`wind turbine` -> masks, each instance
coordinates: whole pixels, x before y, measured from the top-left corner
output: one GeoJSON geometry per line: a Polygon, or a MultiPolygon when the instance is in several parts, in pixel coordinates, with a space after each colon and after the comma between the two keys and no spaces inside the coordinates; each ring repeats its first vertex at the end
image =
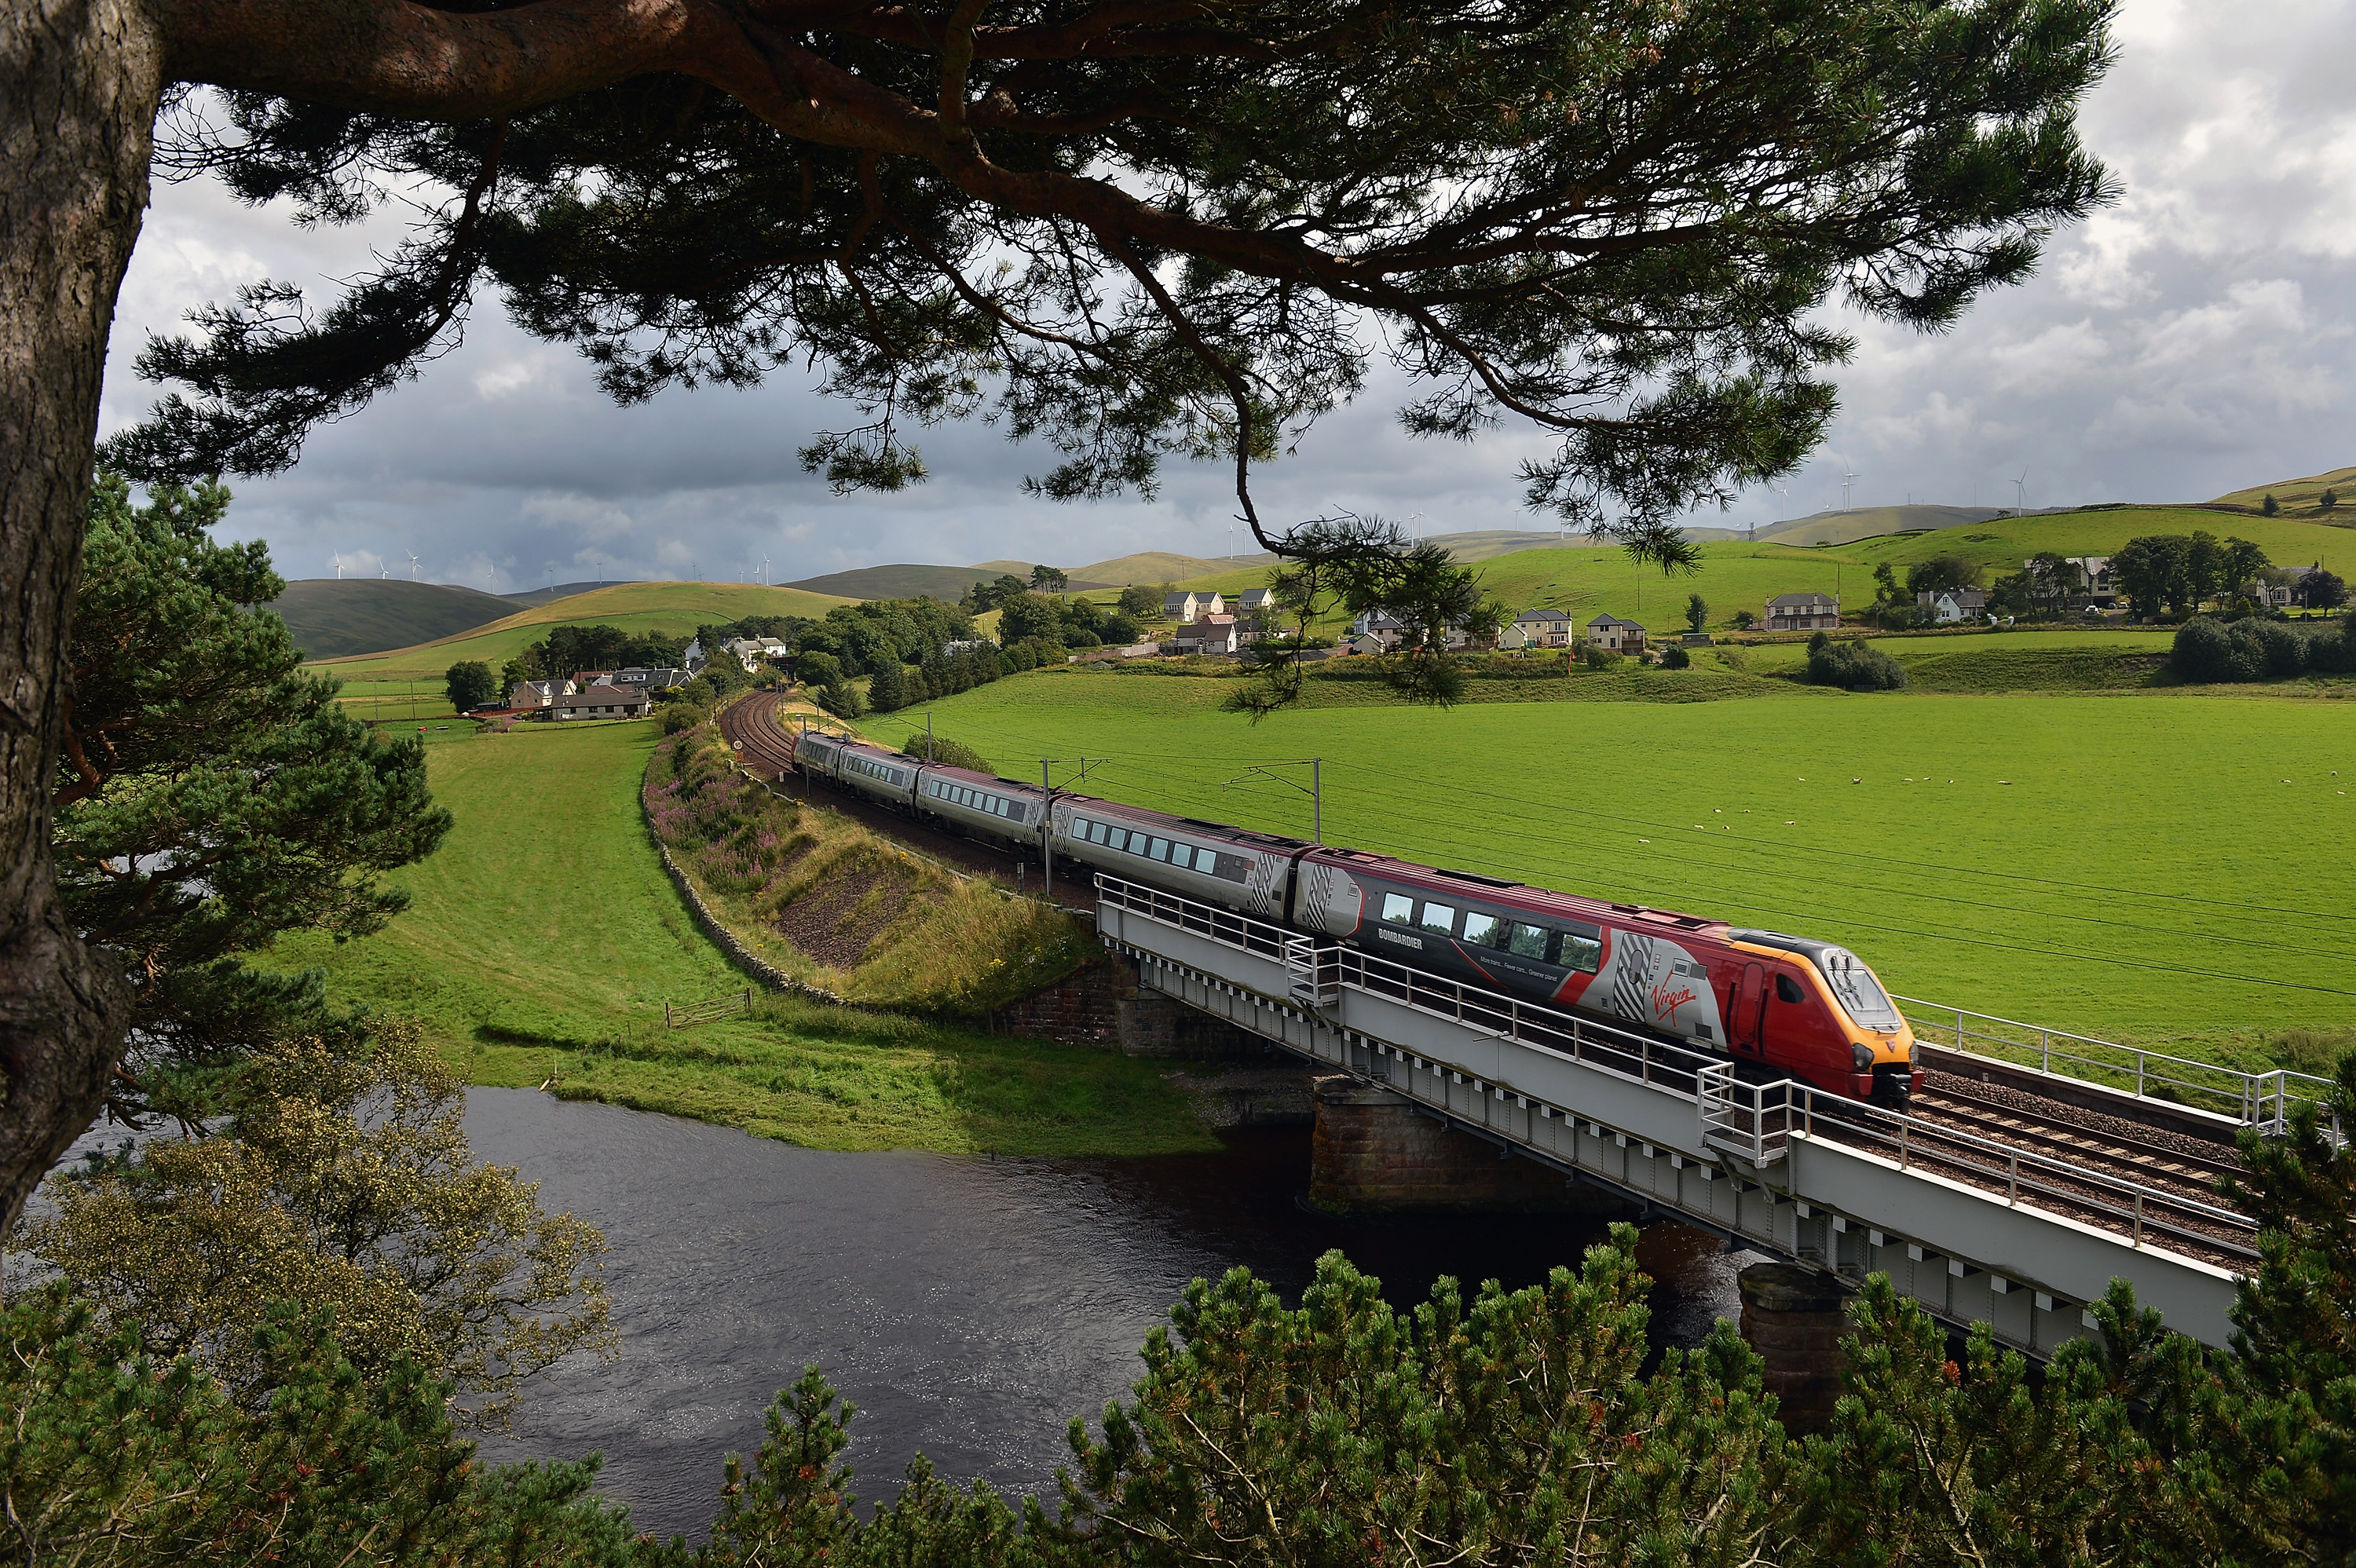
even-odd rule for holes
{"type": "Polygon", "coordinates": [[[1850,509],[1850,498],[1851,489],[1856,479],[1862,476],[1844,459],[1843,493],[1843,503],[1842,509],[1845,513],[1850,509]]]}
{"type": "Polygon", "coordinates": [[[339,551],[334,555],[334,559],[337,581],[343,581],[343,570],[339,551]]]}
{"type": "Polygon", "coordinates": [[[2016,485],[2016,515],[2025,515],[2025,481],[2027,469],[2025,466],[2014,482],[2016,485]]]}
{"type": "Polygon", "coordinates": [[[407,552],[412,564],[412,581],[416,581],[419,563],[419,560],[414,551],[407,552]]]}

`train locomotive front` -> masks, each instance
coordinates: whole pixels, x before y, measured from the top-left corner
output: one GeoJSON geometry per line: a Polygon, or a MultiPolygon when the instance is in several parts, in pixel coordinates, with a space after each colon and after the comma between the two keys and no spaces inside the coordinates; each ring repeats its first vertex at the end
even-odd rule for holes
{"type": "Polygon", "coordinates": [[[1846,948],[1631,904],[1610,904],[1494,879],[1345,850],[1317,849],[1296,864],[1292,923],[1328,934],[1368,955],[1480,986],[1598,1016],[1732,1061],[1750,1077],[1796,1076],[1831,1093],[1902,1106],[1921,1083],[1914,1034],[1869,969],[1846,948]]]}

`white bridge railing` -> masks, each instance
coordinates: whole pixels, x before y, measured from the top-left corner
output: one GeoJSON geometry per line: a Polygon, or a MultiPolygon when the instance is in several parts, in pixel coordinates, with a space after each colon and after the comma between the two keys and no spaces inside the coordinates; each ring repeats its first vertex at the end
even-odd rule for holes
{"type": "Polygon", "coordinates": [[[1895,997],[1920,1038],[1930,1043],[2056,1076],[2076,1078],[2149,1099],[2213,1113],[2254,1127],[2262,1136],[2281,1136],[2288,1131],[2291,1111],[2301,1102],[2317,1105],[2334,1141],[2344,1141],[2343,1131],[2329,1108],[2329,1080],[2283,1069],[2254,1072],[1903,996],[1895,997]]]}
{"type": "MultiPolygon", "coordinates": [[[[1799,1081],[1747,1082],[1733,1062],[1639,1032],[1457,981],[1110,875],[1099,874],[1097,888],[1103,902],[1280,965],[1289,1000],[1308,1010],[1332,1014],[1350,990],[1401,1005],[1431,1018],[1693,1102],[1701,1146],[1739,1157],[1761,1171],[1783,1160],[1793,1138],[1826,1138],[1888,1158],[1901,1170],[1920,1171],[2002,1195],[2008,1206],[2031,1208],[2127,1235],[2138,1248],[2153,1238],[2189,1254],[2255,1258],[2254,1226],[2247,1217],[2203,1199],[2158,1188],[2132,1165],[2108,1167],[2049,1155],[1824,1091],[1799,1081]]],[[[1554,1107],[1576,1117],[1580,1106],[1554,1107]]]]}

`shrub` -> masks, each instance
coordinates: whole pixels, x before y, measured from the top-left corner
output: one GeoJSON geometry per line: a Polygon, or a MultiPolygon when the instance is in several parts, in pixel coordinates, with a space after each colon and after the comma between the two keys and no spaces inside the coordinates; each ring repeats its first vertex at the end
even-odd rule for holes
{"type": "Polygon", "coordinates": [[[836,656],[822,650],[809,649],[798,654],[797,675],[800,682],[814,688],[821,688],[839,682],[842,677],[842,667],[836,656]]]}
{"type": "Polygon", "coordinates": [[[1903,688],[1907,679],[1902,667],[1887,654],[1863,641],[1835,642],[1827,633],[1820,631],[1811,639],[1805,677],[1810,683],[1855,690],[1896,690],[1903,688]]]}
{"type": "Polygon", "coordinates": [[[1119,610],[1139,619],[1157,619],[1162,613],[1164,598],[1161,589],[1146,585],[1131,585],[1122,590],[1117,601],[1119,610]]]}
{"type": "Polygon", "coordinates": [[[1670,645],[1662,650],[1661,662],[1665,668],[1681,669],[1689,667],[1692,662],[1689,653],[1683,646],[1670,645]]]}
{"type": "Polygon", "coordinates": [[[1622,656],[1590,642],[1581,645],[1579,654],[1580,663],[1591,669],[1601,670],[1615,667],[1622,662],[1622,656]]]}
{"type": "Polygon", "coordinates": [[[666,736],[674,735],[701,724],[710,716],[708,710],[691,703],[675,701],[663,706],[660,711],[660,732],[666,736]]]}
{"type": "Polygon", "coordinates": [[[2263,668],[2265,677],[2277,678],[2302,674],[2308,667],[2308,638],[2287,624],[2269,622],[2256,624],[2256,635],[2263,650],[2263,668]]]}
{"type": "Polygon", "coordinates": [[[990,760],[972,749],[945,736],[916,732],[911,734],[899,749],[903,754],[996,776],[997,770],[990,760]]]}
{"type": "Polygon", "coordinates": [[[1732,618],[1732,624],[1737,630],[1750,630],[1756,623],[1757,617],[1751,612],[1746,609],[1736,612],[1732,618]]]}
{"type": "Polygon", "coordinates": [[[2225,624],[2208,617],[2198,617],[2185,623],[2178,631],[2171,645],[2170,669],[2178,677],[2188,682],[2211,683],[2233,679],[2233,636],[2225,624]]]}
{"type": "Polygon", "coordinates": [[[2263,498],[2261,508],[2263,515],[2270,517],[2277,516],[2280,511],[2280,506],[2276,496],[2269,492],[2263,498]]]}

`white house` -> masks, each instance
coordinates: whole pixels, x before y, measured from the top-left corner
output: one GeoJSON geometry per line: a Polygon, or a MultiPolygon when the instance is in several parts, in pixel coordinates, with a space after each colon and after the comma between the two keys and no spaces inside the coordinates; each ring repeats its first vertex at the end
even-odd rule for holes
{"type": "Polygon", "coordinates": [[[570,680],[529,680],[517,683],[511,690],[508,705],[511,709],[539,709],[550,708],[559,699],[573,695],[575,688],[570,680]]]}
{"type": "Polygon", "coordinates": [[[1277,608],[1273,590],[1264,587],[1247,590],[1239,596],[1238,608],[1242,613],[1249,614],[1262,614],[1271,613],[1277,608]]]}
{"type": "Polygon", "coordinates": [[[1189,625],[1202,615],[1226,613],[1226,606],[1221,595],[1215,592],[1206,594],[1190,592],[1165,595],[1163,616],[1189,625]]]}
{"type": "Polygon", "coordinates": [[[1985,616],[1988,595],[1977,589],[1961,588],[1922,592],[1916,594],[1918,604],[1931,614],[1937,624],[1949,624],[1968,621],[1976,622],[1985,616]]]}
{"type": "Polygon", "coordinates": [[[1529,609],[1515,616],[1509,631],[1518,633],[1523,642],[1509,645],[1502,635],[1499,646],[1568,647],[1574,638],[1574,624],[1569,612],[1557,609],[1529,609]]]}
{"type": "Polygon", "coordinates": [[[1587,624],[1587,640],[1590,645],[1612,652],[1632,654],[1643,651],[1646,641],[1646,630],[1640,623],[1607,614],[1598,615],[1587,624]]]}
{"type": "Polygon", "coordinates": [[[552,706],[553,718],[559,720],[591,719],[628,719],[643,717],[648,710],[648,699],[643,689],[603,685],[557,699],[552,706]]]}
{"type": "Polygon", "coordinates": [[[700,672],[707,661],[699,638],[691,641],[682,654],[682,662],[691,673],[700,672]]]}
{"type": "Polygon", "coordinates": [[[1833,629],[1839,624],[1838,598],[1818,592],[1779,594],[1766,604],[1765,629],[1771,631],[1833,629]]]}

